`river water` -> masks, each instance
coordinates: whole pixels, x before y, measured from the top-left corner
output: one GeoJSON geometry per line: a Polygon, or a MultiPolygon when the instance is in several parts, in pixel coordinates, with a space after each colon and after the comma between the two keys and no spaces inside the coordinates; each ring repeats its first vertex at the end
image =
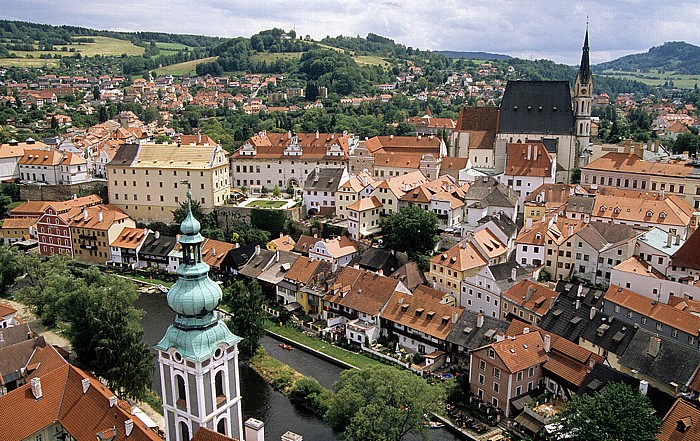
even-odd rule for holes
{"type": "MultiPolygon", "coordinates": [[[[338,435],[318,417],[302,408],[294,405],[282,394],[273,390],[267,382],[244,363],[239,365],[242,400],[243,419],[255,418],[265,423],[265,441],[279,441],[283,433],[290,431],[300,434],[305,441],[333,441],[338,439],[338,435]]],[[[330,389],[339,378],[342,368],[300,350],[287,351],[279,347],[279,342],[269,337],[264,337],[261,342],[269,354],[303,374],[317,379],[322,386],[330,389]]],[[[165,296],[158,294],[142,294],[140,298],[135,302],[135,306],[143,310],[145,314],[141,322],[144,329],[144,342],[150,346],[156,345],[174,319],[174,313],[168,308],[165,296]]],[[[430,430],[431,441],[448,441],[460,439],[443,429],[430,430]]],[[[160,380],[157,368],[154,373],[152,386],[153,390],[160,394],[160,380]]]]}

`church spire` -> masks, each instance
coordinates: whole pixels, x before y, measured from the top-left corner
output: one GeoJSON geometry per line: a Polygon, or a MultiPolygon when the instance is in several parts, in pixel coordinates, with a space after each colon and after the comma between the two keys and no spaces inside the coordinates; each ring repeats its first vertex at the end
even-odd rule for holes
{"type": "Polygon", "coordinates": [[[592,77],[590,66],[589,55],[588,25],[587,24],[582,55],[578,76],[582,83],[588,83],[590,78],[592,77]]]}

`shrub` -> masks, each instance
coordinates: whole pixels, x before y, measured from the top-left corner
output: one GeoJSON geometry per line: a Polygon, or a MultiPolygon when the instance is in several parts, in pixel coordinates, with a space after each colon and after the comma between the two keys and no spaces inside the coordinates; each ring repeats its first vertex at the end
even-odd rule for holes
{"type": "Polygon", "coordinates": [[[278,391],[282,391],[288,387],[289,387],[292,382],[292,377],[291,373],[287,372],[283,372],[277,377],[272,380],[271,385],[274,389],[278,391]]]}
{"type": "Polygon", "coordinates": [[[289,396],[292,401],[305,407],[318,415],[324,415],[328,407],[328,401],[331,395],[330,391],[323,388],[315,378],[306,377],[297,381],[291,390],[289,396]]]}

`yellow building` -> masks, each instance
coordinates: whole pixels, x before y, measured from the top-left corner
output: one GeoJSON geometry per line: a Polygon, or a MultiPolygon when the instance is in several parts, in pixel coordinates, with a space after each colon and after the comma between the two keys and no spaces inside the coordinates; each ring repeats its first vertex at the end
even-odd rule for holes
{"type": "Polygon", "coordinates": [[[342,219],[347,219],[347,207],[362,198],[370,196],[376,183],[369,173],[363,172],[355,176],[351,177],[348,181],[339,186],[335,194],[336,198],[336,215],[342,219]]]}
{"type": "Polygon", "coordinates": [[[37,217],[29,217],[25,218],[8,218],[4,220],[0,229],[0,236],[5,244],[11,244],[36,235],[36,230],[35,225],[38,219],[37,217]]]}
{"type": "Polygon", "coordinates": [[[292,251],[296,243],[292,237],[288,235],[284,235],[280,232],[280,237],[269,241],[266,246],[268,250],[273,251],[292,251]]]}
{"type": "Polygon", "coordinates": [[[192,193],[192,200],[198,202],[204,212],[209,212],[226,201],[230,193],[229,161],[227,153],[218,145],[145,144],[140,145],[129,144],[121,147],[113,159],[106,167],[110,202],[136,220],[172,222],[172,213],[184,200],[182,193],[189,187],[192,193]]]}
{"type": "Polygon", "coordinates": [[[125,227],[135,227],[136,223],[126,213],[111,205],[98,205],[86,208],[71,217],[68,221],[71,231],[73,256],[80,261],[100,264],[104,264],[111,259],[111,253],[110,244],[115,241],[125,227]]]}
{"type": "Polygon", "coordinates": [[[429,280],[431,280],[437,289],[448,293],[454,298],[457,305],[461,305],[460,292],[460,288],[462,280],[475,275],[479,270],[488,264],[473,244],[467,241],[463,241],[450,249],[431,258],[430,263],[429,280]]]}

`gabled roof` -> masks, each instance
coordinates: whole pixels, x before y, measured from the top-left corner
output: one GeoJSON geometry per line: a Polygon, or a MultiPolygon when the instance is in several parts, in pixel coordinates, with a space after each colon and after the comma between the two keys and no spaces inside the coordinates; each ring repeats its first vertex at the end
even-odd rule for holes
{"type": "Polygon", "coordinates": [[[401,267],[401,264],[392,251],[374,247],[370,247],[364,252],[354,258],[350,263],[350,265],[359,265],[360,268],[376,272],[381,270],[385,276],[393,273],[401,267]]]}
{"type": "Polygon", "coordinates": [[[167,257],[169,253],[173,250],[177,243],[177,238],[174,236],[167,236],[163,235],[149,234],[142,247],[140,253],[142,255],[150,255],[162,257],[167,257]]]}
{"type": "Polygon", "coordinates": [[[508,81],[500,106],[499,133],[559,135],[572,135],[574,130],[574,119],[569,81],[508,81]]]}
{"type": "Polygon", "coordinates": [[[239,269],[239,274],[254,279],[258,277],[267,267],[267,266],[275,256],[275,252],[262,248],[254,252],[258,254],[252,255],[249,261],[239,269]]]}
{"type": "Polygon", "coordinates": [[[120,209],[112,205],[98,205],[87,207],[70,217],[69,222],[71,227],[98,230],[108,230],[115,223],[129,218],[129,216],[120,209]],[[100,213],[102,217],[100,219],[100,213]]]}
{"type": "Polygon", "coordinates": [[[214,431],[203,426],[200,426],[194,434],[190,441],[236,441],[236,440],[227,436],[214,431]]]}
{"type": "Polygon", "coordinates": [[[462,241],[448,250],[435,256],[430,259],[431,264],[438,264],[457,271],[463,271],[488,265],[488,261],[484,259],[476,247],[470,242],[462,241]]]}
{"type": "Polygon", "coordinates": [[[0,335],[2,335],[2,340],[0,340],[0,349],[32,338],[32,334],[28,324],[23,323],[17,325],[6,328],[0,329],[0,335]]]}
{"type": "Polygon", "coordinates": [[[10,215],[14,217],[41,216],[49,206],[53,207],[58,213],[62,213],[66,212],[72,208],[81,208],[101,203],[102,199],[96,195],[88,195],[88,196],[72,199],[63,202],[55,201],[27,201],[10,210],[10,215]]]}
{"type": "Polygon", "coordinates": [[[658,441],[695,441],[700,439],[700,408],[696,405],[682,398],[678,398],[663,419],[661,427],[657,437],[658,441]]]}
{"type": "Polygon", "coordinates": [[[293,251],[298,252],[304,254],[308,254],[309,249],[315,245],[319,238],[302,234],[299,238],[294,246],[293,251]]]}
{"type": "Polygon", "coordinates": [[[307,260],[295,253],[284,251],[276,251],[273,259],[269,262],[267,267],[258,275],[257,279],[260,281],[275,285],[283,280],[288,272],[296,261],[300,259],[307,260]]]}
{"type": "Polygon", "coordinates": [[[4,230],[13,229],[27,229],[30,227],[35,225],[39,218],[40,217],[19,217],[15,218],[12,217],[4,219],[1,227],[0,228],[4,230]]]}
{"type": "Polygon", "coordinates": [[[46,166],[54,166],[59,165],[63,157],[62,151],[54,150],[26,150],[23,157],[19,160],[19,164],[23,165],[46,166]]]}
{"type": "Polygon", "coordinates": [[[497,132],[499,129],[499,109],[495,107],[465,107],[460,111],[460,115],[456,125],[456,131],[466,131],[470,132],[469,143],[469,148],[480,149],[489,149],[493,148],[497,132]]]}
{"type": "Polygon", "coordinates": [[[550,289],[545,286],[527,279],[522,279],[502,294],[504,301],[509,301],[529,310],[541,316],[545,314],[553,303],[553,301],[558,296],[557,292],[550,289]]]}
{"type": "Polygon", "coordinates": [[[442,141],[438,136],[419,136],[376,136],[362,142],[367,149],[369,153],[373,155],[377,153],[430,153],[436,155],[440,154],[440,148],[442,141]]]}
{"type": "Polygon", "coordinates": [[[591,308],[595,308],[599,310],[603,295],[603,291],[593,289],[571,283],[561,282],[557,284],[556,291],[560,293],[554,304],[541,319],[539,326],[546,331],[551,332],[573,342],[577,343],[586,326],[589,322],[591,308]]]}
{"type": "Polygon", "coordinates": [[[693,173],[694,167],[685,165],[685,163],[666,163],[646,161],[634,154],[630,154],[613,152],[610,152],[581,168],[587,171],[612,171],[617,173],[632,174],[637,174],[670,177],[685,177],[693,173]]]}
{"type": "Polygon", "coordinates": [[[373,195],[373,196],[366,198],[361,198],[353,203],[347,206],[347,210],[361,212],[381,207],[382,204],[377,197],[373,195]]]}
{"type": "Polygon", "coordinates": [[[419,267],[417,262],[412,261],[402,266],[389,276],[401,282],[411,291],[418,288],[420,285],[427,284],[427,280],[424,273],[419,267]]]}
{"type": "Polygon", "coordinates": [[[202,246],[202,258],[204,262],[214,269],[220,269],[222,264],[226,257],[229,251],[235,248],[235,244],[220,241],[212,239],[206,238],[202,246]]]}
{"type": "Polygon", "coordinates": [[[519,232],[516,239],[516,244],[522,244],[540,246],[544,246],[546,234],[548,230],[549,221],[546,217],[540,221],[535,223],[531,227],[524,226],[519,232]]]}
{"type": "Polygon", "coordinates": [[[395,291],[391,296],[382,312],[383,319],[402,325],[407,328],[417,331],[440,340],[446,340],[463,309],[440,303],[440,299],[429,293],[425,293],[418,289],[411,294],[395,291]]]}
{"type": "Polygon", "coordinates": [[[319,168],[311,171],[305,180],[304,191],[328,191],[335,192],[341,183],[345,169],[343,168],[319,168]]]}
{"type": "Polygon", "coordinates": [[[296,243],[293,238],[289,235],[281,235],[279,238],[273,239],[268,243],[268,248],[270,247],[270,243],[274,244],[279,250],[286,251],[291,251],[295,248],[296,243]]]}
{"type": "Polygon", "coordinates": [[[675,266],[690,268],[695,269],[700,269],[700,251],[700,229],[694,232],[676,252],[672,255],[672,264],[675,266]]]}
{"type": "Polygon", "coordinates": [[[510,324],[506,321],[491,317],[469,310],[464,310],[455,325],[447,340],[452,344],[463,347],[465,354],[490,343],[494,342],[499,335],[504,335],[510,324]],[[479,315],[483,321],[483,325],[479,326],[479,315]]]}
{"type": "Polygon", "coordinates": [[[632,198],[617,195],[597,194],[592,216],[621,221],[653,223],[662,225],[689,226],[695,209],[681,197],[674,195],[663,197],[653,194],[649,197],[632,198]]]}
{"type": "Polygon", "coordinates": [[[325,246],[327,252],[334,258],[338,258],[356,253],[359,251],[358,243],[344,236],[339,236],[329,239],[316,239],[315,246],[321,243],[325,246]]]}
{"type": "Polygon", "coordinates": [[[330,264],[329,262],[306,258],[299,258],[292,264],[290,269],[285,273],[285,278],[302,284],[307,284],[312,278],[317,271],[318,268],[327,264],[330,269],[330,264]]]}
{"type": "Polygon", "coordinates": [[[334,145],[338,145],[343,152],[343,156],[334,158],[338,159],[347,158],[348,151],[349,137],[342,134],[338,134],[320,133],[317,138],[316,133],[297,133],[296,137],[298,144],[301,148],[302,152],[301,156],[285,156],[284,153],[286,148],[291,144],[293,136],[291,133],[258,133],[247,140],[247,142],[256,149],[256,156],[243,156],[241,153],[243,149],[240,149],[232,156],[238,158],[242,157],[247,159],[264,158],[270,159],[274,158],[309,159],[320,159],[326,157],[328,148],[334,145]]]}
{"type": "Polygon", "coordinates": [[[486,346],[492,348],[505,365],[510,373],[514,373],[536,365],[542,364],[547,361],[547,355],[544,349],[544,343],[542,338],[538,332],[530,332],[530,333],[513,336],[499,342],[492,343],[486,346]]]}
{"type": "Polygon", "coordinates": [[[504,175],[509,176],[546,177],[552,176],[552,166],[556,167],[556,164],[542,143],[508,143],[506,161],[504,175]]]}
{"type": "Polygon", "coordinates": [[[148,229],[143,228],[139,228],[125,227],[117,237],[110,245],[111,247],[129,249],[136,249],[143,241],[148,233],[148,229]]]}
{"type": "Polygon", "coordinates": [[[331,288],[331,292],[323,297],[323,301],[337,304],[354,311],[358,311],[373,316],[378,316],[399,284],[397,280],[364,270],[356,269],[352,267],[344,267],[331,288]]]}
{"type": "Polygon", "coordinates": [[[578,233],[579,238],[586,242],[599,252],[633,240],[642,234],[644,231],[628,225],[599,222],[592,222],[582,228],[578,233]]]}

